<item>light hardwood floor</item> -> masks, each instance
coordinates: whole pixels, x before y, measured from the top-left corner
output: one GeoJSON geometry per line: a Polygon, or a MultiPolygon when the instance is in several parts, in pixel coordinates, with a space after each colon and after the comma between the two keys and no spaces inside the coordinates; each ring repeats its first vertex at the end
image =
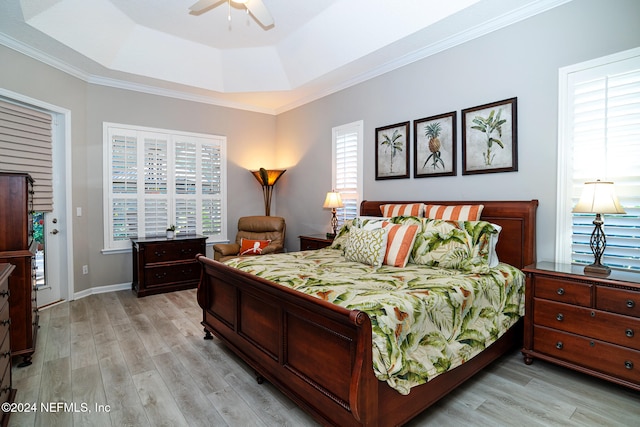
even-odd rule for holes
{"type": "MultiPolygon", "coordinates": [[[[14,385],[18,390],[15,402],[36,404],[37,412],[11,414],[10,426],[308,426],[317,424],[269,383],[257,384],[251,369],[225,349],[217,340],[205,341],[200,323],[201,311],[196,303],[195,289],[137,299],[129,290],[95,295],[42,310],[36,351],[31,366],[19,368],[14,360],[13,373],[14,385]],[[41,403],[65,402],[77,406],[50,407],[61,412],[42,412],[41,403]]],[[[640,426],[640,393],[539,361],[530,366],[525,365],[519,352],[515,351],[501,359],[411,422],[409,426],[640,426]]]]}

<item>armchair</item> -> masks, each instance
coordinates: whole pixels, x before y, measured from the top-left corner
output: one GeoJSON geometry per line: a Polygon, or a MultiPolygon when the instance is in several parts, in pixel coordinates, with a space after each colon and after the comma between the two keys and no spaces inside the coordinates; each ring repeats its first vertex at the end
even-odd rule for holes
{"type": "Polygon", "coordinates": [[[286,226],[284,218],[272,216],[249,216],[239,218],[238,223],[238,232],[234,243],[213,244],[214,256],[215,260],[220,261],[239,256],[241,247],[242,239],[257,240],[270,240],[269,244],[261,250],[261,254],[278,253],[284,251],[284,243],[286,226]]]}

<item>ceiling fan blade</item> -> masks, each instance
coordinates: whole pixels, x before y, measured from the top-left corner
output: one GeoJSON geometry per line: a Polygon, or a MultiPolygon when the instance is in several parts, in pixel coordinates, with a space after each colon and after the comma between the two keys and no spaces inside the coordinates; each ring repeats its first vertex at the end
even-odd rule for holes
{"type": "Polygon", "coordinates": [[[209,8],[213,6],[217,3],[221,1],[219,0],[199,0],[194,4],[189,7],[189,9],[191,13],[196,14],[200,13],[209,8]]]}
{"type": "Polygon", "coordinates": [[[273,25],[274,21],[270,13],[264,4],[262,0],[246,0],[245,6],[249,11],[264,27],[268,27],[273,25]]]}

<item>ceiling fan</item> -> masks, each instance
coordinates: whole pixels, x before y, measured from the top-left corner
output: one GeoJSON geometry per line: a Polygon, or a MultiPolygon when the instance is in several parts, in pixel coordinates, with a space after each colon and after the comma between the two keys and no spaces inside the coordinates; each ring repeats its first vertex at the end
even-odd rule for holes
{"type": "Polygon", "coordinates": [[[271,27],[274,23],[272,16],[264,4],[262,0],[200,0],[188,8],[192,14],[198,14],[203,13],[208,9],[215,7],[224,2],[227,1],[239,4],[243,4],[246,8],[263,27],[271,27]]]}

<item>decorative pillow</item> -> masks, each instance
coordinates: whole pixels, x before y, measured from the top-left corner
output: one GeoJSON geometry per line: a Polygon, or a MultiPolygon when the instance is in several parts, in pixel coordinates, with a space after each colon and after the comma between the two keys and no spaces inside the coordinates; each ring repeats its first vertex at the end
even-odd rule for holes
{"type": "Polygon", "coordinates": [[[492,233],[490,239],[489,258],[488,263],[489,261],[489,267],[494,268],[499,264],[499,259],[496,250],[496,246],[498,242],[500,231],[501,233],[502,227],[497,224],[491,223],[491,224],[497,232],[496,233],[492,233]]]}
{"type": "Polygon", "coordinates": [[[349,234],[351,227],[352,229],[353,220],[346,220],[343,224],[337,233],[330,247],[334,249],[339,249],[344,251],[348,242],[349,234]]]}
{"type": "Polygon", "coordinates": [[[373,230],[368,230],[352,227],[349,233],[349,241],[345,253],[346,260],[367,264],[376,267],[381,267],[386,252],[387,240],[387,230],[380,228],[373,230]]]}
{"type": "Polygon", "coordinates": [[[387,232],[387,241],[385,257],[384,256],[383,264],[398,267],[405,267],[410,256],[417,233],[420,227],[417,225],[401,225],[386,223],[383,227],[387,232]]]}
{"type": "Polygon", "coordinates": [[[421,203],[414,203],[412,204],[390,204],[380,205],[380,209],[383,217],[410,216],[420,217],[424,216],[425,209],[425,205],[421,203]]]}
{"type": "Polygon", "coordinates": [[[379,217],[367,216],[359,216],[353,219],[353,226],[359,228],[367,230],[372,230],[382,228],[384,222],[389,219],[379,217]]]}
{"type": "Polygon", "coordinates": [[[479,221],[484,205],[453,205],[449,206],[445,205],[426,205],[425,210],[425,217],[431,219],[438,219],[456,221],[479,221]]]}
{"type": "Polygon", "coordinates": [[[254,240],[241,238],[241,247],[239,255],[261,255],[262,251],[272,240],[254,240]]]}
{"type": "Polygon", "coordinates": [[[490,268],[489,259],[492,235],[500,233],[493,224],[485,221],[451,221],[426,219],[422,230],[417,236],[413,247],[412,256],[413,263],[456,269],[472,273],[487,273],[490,268]]]}

